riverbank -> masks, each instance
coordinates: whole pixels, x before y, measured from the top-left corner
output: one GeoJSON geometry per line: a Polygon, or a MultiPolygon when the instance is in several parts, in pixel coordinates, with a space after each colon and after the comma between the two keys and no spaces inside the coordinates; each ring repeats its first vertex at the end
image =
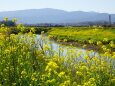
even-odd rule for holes
{"type": "MultiPolygon", "coordinates": [[[[52,39],[58,42],[61,41],[60,43],[63,44],[67,45],[71,45],[71,44],[76,47],[82,48],[88,50],[93,50],[97,52],[102,52],[103,50],[101,45],[104,45],[108,47],[106,48],[111,48],[112,51],[115,51],[115,28],[113,27],[103,28],[105,27],[26,27],[19,25],[16,27],[9,27],[9,30],[8,28],[7,33],[3,31],[2,33],[6,33],[7,35],[12,33],[16,34],[20,33],[20,32],[24,34],[25,33],[27,33],[31,31],[32,32],[35,34],[41,34],[42,32],[46,34],[47,35],[51,35],[53,38],[52,39]],[[67,41],[62,41],[65,40],[67,41]]],[[[3,27],[2,27],[3,29],[5,28],[3,27]]]]}
{"type": "Polygon", "coordinates": [[[87,49],[88,50],[94,50],[100,52],[102,52],[103,51],[102,46],[103,45],[107,46],[107,48],[111,48],[112,52],[113,51],[115,50],[115,43],[114,45],[115,39],[115,28],[106,28],[106,29],[102,27],[88,27],[90,28],[86,27],[61,27],[59,28],[52,28],[52,29],[48,31],[48,35],[51,35],[52,36],[54,40],[59,41],[61,41],[60,43],[68,45],[73,44],[71,45],[87,49]],[[62,41],[64,40],[66,40],[66,42],[62,41]]]}

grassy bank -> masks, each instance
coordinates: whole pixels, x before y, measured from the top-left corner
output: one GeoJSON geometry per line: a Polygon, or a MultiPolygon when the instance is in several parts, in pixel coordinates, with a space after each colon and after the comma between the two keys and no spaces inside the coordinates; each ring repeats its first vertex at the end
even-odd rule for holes
{"type": "Polygon", "coordinates": [[[95,43],[98,41],[103,41],[101,42],[105,43],[109,42],[108,41],[114,41],[115,43],[115,28],[106,28],[106,29],[102,27],[62,27],[58,28],[54,28],[48,33],[51,35],[52,35],[57,38],[62,39],[68,39],[68,41],[76,41],[86,43],[90,42],[88,41],[91,40],[95,43]],[[105,42],[104,41],[103,39],[106,38],[107,39],[107,42],[106,41],[105,39],[105,42]]]}
{"type": "MultiPolygon", "coordinates": [[[[115,28],[110,27],[112,28],[97,27],[61,27],[59,28],[52,28],[48,33],[48,34],[53,36],[55,40],[56,39],[59,39],[57,40],[64,41],[62,40],[67,39],[68,44],[72,44],[71,43],[76,46],[85,47],[87,44],[87,48],[89,49],[93,49],[98,51],[102,49],[99,47],[98,46],[98,45],[102,45],[103,44],[108,46],[109,47],[113,47],[114,49],[115,45],[110,44],[115,42],[115,28]]],[[[66,42],[65,44],[67,44],[66,42]]]]}

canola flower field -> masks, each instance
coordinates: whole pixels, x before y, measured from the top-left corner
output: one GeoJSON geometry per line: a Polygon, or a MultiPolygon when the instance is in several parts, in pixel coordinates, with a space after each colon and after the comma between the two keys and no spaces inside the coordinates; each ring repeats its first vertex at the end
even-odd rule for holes
{"type": "Polygon", "coordinates": [[[59,39],[67,39],[69,41],[74,41],[79,42],[88,43],[90,39],[93,43],[95,43],[99,41],[104,43],[104,44],[110,42],[110,41],[114,41],[115,43],[115,27],[111,28],[97,27],[59,27],[61,28],[57,27],[59,28],[52,28],[50,32],[49,30],[49,34],[59,39]],[[104,42],[105,40],[105,43],[104,42]]]}
{"type": "MultiPolygon", "coordinates": [[[[7,27],[3,25],[1,25],[0,30],[0,86],[115,86],[115,54],[114,50],[115,46],[115,31],[113,28],[107,29],[104,30],[102,27],[94,27],[90,28],[86,27],[78,27],[74,28],[70,27],[50,28],[43,28],[25,27],[21,24],[16,27],[7,27]],[[93,57],[89,55],[92,51],[93,50],[87,51],[86,50],[86,55],[82,58],[85,60],[79,60],[77,59],[81,58],[82,53],[79,53],[77,56],[73,50],[68,51],[67,55],[68,54],[72,53],[66,57],[59,56],[58,54],[54,54],[53,56],[43,54],[45,53],[43,52],[48,52],[53,53],[52,49],[47,45],[43,45],[39,42],[35,43],[36,34],[34,34],[38,32],[41,31],[42,38],[41,41],[46,41],[44,37],[45,31],[49,38],[53,38],[54,37],[65,42],[69,41],[73,41],[86,43],[93,44],[102,48],[103,52],[98,56],[93,56],[93,57]],[[40,50],[38,49],[38,45],[40,45],[42,49],[40,50]]],[[[55,51],[57,52],[61,52],[65,51],[62,49],[58,49],[61,51],[55,51]]]]}
{"type": "Polygon", "coordinates": [[[72,44],[76,46],[76,45],[81,47],[84,48],[90,48],[97,51],[101,51],[101,52],[103,51],[100,45],[105,45],[110,48],[112,49],[110,50],[114,50],[115,44],[114,46],[115,40],[115,27],[107,27],[109,28],[105,27],[59,27],[61,28],[57,27],[59,28],[53,28],[47,33],[53,36],[53,38],[57,39],[57,41],[65,42],[62,40],[66,39],[64,40],[70,43],[68,44],[72,44]]]}

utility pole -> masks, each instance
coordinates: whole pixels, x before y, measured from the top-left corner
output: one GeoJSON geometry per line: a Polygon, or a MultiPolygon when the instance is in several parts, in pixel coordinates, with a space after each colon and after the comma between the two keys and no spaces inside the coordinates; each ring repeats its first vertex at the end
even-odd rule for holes
{"type": "Polygon", "coordinates": [[[109,15],[109,25],[111,25],[111,15],[109,15]]]}

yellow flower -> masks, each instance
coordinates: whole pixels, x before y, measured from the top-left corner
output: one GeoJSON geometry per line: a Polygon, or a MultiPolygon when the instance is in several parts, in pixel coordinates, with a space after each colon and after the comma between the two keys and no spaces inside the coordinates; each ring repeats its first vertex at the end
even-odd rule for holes
{"type": "Polygon", "coordinates": [[[81,72],[77,71],[76,74],[81,76],[82,75],[83,75],[81,72]]]}
{"type": "Polygon", "coordinates": [[[42,49],[47,50],[49,49],[49,46],[48,45],[44,45],[44,48],[42,49]]]}
{"type": "Polygon", "coordinates": [[[57,75],[60,77],[62,77],[65,73],[66,72],[61,72],[57,75]]]}
{"type": "Polygon", "coordinates": [[[6,25],[2,24],[1,23],[1,27],[4,27],[6,25]]]}
{"type": "Polygon", "coordinates": [[[115,44],[111,43],[110,42],[110,47],[115,48],[115,44]]]}
{"type": "Polygon", "coordinates": [[[25,70],[24,69],[21,73],[22,75],[26,75],[27,74],[25,70]]]}
{"type": "Polygon", "coordinates": [[[45,71],[50,71],[48,72],[53,71],[54,71],[58,68],[60,67],[55,63],[56,62],[50,61],[47,65],[45,71]]]}
{"type": "Polygon", "coordinates": [[[67,39],[64,39],[63,42],[67,42],[67,39]]]}
{"type": "Polygon", "coordinates": [[[60,38],[59,40],[58,38],[57,42],[61,42],[60,38]]]}
{"type": "Polygon", "coordinates": [[[38,73],[33,73],[32,76],[36,76],[37,74],[38,73]]]}
{"type": "Polygon", "coordinates": [[[36,31],[35,28],[31,28],[31,31],[34,32],[36,31]]]}
{"type": "Polygon", "coordinates": [[[80,69],[85,71],[86,70],[87,72],[88,68],[85,66],[81,66],[80,69]]]}
{"type": "Polygon", "coordinates": [[[42,31],[41,34],[44,34],[44,31],[42,31]]]}
{"type": "Polygon", "coordinates": [[[48,35],[48,38],[52,38],[53,36],[52,35],[48,35]]]}
{"type": "Polygon", "coordinates": [[[82,51],[78,52],[78,55],[76,56],[81,57],[82,53],[82,51]]]}
{"type": "Polygon", "coordinates": [[[115,79],[111,79],[111,82],[115,82],[115,79]]]}
{"type": "Polygon", "coordinates": [[[86,55],[85,54],[84,59],[89,60],[90,58],[90,56],[86,55]]]}
{"type": "Polygon", "coordinates": [[[93,42],[93,40],[89,40],[89,43],[92,44],[93,42]]]}
{"type": "Polygon", "coordinates": [[[16,86],[16,83],[12,83],[12,86],[16,86]]]}
{"type": "Polygon", "coordinates": [[[115,55],[113,55],[112,58],[115,59],[115,55]]]}
{"type": "Polygon", "coordinates": [[[10,53],[10,50],[6,49],[5,52],[6,53],[10,53]]]}
{"type": "Polygon", "coordinates": [[[98,62],[99,60],[97,56],[96,56],[92,58],[93,61],[98,62]]]}
{"type": "Polygon", "coordinates": [[[95,79],[93,78],[88,79],[92,82],[95,82],[95,79]]]}
{"type": "Polygon", "coordinates": [[[32,81],[36,81],[38,80],[34,77],[31,77],[32,81]]]}
{"type": "Polygon", "coordinates": [[[63,84],[62,82],[59,86],[70,86],[70,80],[66,80],[66,82],[65,80],[63,84]]]}
{"type": "Polygon", "coordinates": [[[101,41],[97,41],[97,45],[102,45],[102,42],[101,41]]]}
{"type": "Polygon", "coordinates": [[[53,80],[47,80],[46,83],[52,83],[56,82],[56,79],[51,79],[53,80]]]}
{"type": "Polygon", "coordinates": [[[12,21],[16,23],[17,21],[17,19],[15,17],[12,21]]]}
{"type": "Polygon", "coordinates": [[[103,41],[108,42],[108,38],[104,38],[103,41]]]}
{"type": "Polygon", "coordinates": [[[84,48],[88,45],[83,45],[83,49],[84,48]]]}

